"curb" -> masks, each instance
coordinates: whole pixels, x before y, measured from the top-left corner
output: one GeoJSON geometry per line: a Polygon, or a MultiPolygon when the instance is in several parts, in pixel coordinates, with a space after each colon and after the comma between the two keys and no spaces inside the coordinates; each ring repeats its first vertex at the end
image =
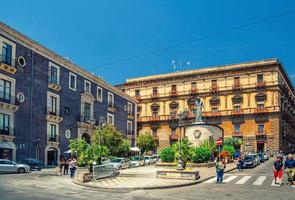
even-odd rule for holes
{"type": "MultiPolygon", "coordinates": [[[[180,184],[174,185],[158,186],[142,187],[125,188],[123,187],[119,188],[109,187],[111,188],[95,186],[87,185],[73,181],[72,182],[77,185],[90,188],[93,188],[106,191],[111,191],[115,190],[119,192],[128,192],[136,190],[147,190],[164,189],[178,188],[181,187],[190,186],[202,183],[210,179],[215,177],[215,174],[214,176],[210,176],[206,178],[197,180],[189,183],[180,184]]],[[[234,168],[227,170],[223,173],[227,173],[235,170],[236,168],[235,166],[234,168]]]]}

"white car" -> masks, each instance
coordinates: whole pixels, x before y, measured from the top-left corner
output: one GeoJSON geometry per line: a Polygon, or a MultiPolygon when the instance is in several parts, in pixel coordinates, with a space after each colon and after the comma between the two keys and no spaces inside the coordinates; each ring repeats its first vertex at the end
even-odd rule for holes
{"type": "Polygon", "coordinates": [[[108,163],[108,164],[113,165],[114,168],[118,170],[120,170],[126,168],[131,168],[131,163],[129,159],[127,158],[115,158],[108,163]]]}
{"type": "Polygon", "coordinates": [[[145,164],[144,158],[141,156],[134,156],[132,157],[131,158],[131,163],[132,167],[135,167],[144,166],[145,164]]]}
{"type": "Polygon", "coordinates": [[[153,163],[157,163],[159,160],[160,159],[158,155],[153,155],[151,156],[153,163]]]}
{"type": "Polygon", "coordinates": [[[151,156],[145,156],[144,159],[145,165],[150,165],[154,164],[154,161],[151,156]]]}
{"type": "Polygon", "coordinates": [[[25,173],[30,171],[30,166],[23,164],[19,164],[15,162],[8,160],[4,159],[0,159],[0,172],[3,173],[3,172],[6,173],[11,173],[15,172],[20,173],[25,173]]]}

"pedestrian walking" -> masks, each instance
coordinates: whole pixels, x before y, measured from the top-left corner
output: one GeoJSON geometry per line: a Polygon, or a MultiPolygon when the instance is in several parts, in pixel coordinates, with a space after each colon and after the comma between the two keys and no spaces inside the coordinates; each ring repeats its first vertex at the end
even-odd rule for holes
{"type": "Polygon", "coordinates": [[[62,175],[64,165],[64,161],[62,158],[59,163],[59,175],[62,175]]]}
{"type": "Polygon", "coordinates": [[[282,158],[279,156],[277,156],[277,158],[273,165],[274,178],[275,184],[280,185],[281,187],[282,183],[283,169],[283,165],[282,158]]]}
{"type": "Polygon", "coordinates": [[[241,155],[240,158],[239,156],[236,162],[237,162],[236,165],[237,163],[237,168],[239,172],[243,171],[243,159],[241,155]]]}
{"type": "Polygon", "coordinates": [[[70,175],[71,178],[73,179],[75,175],[76,167],[77,169],[76,164],[76,159],[71,159],[69,163],[70,175]]]}
{"type": "Polygon", "coordinates": [[[284,165],[284,168],[287,173],[288,179],[288,184],[289,184],[294,187],[295,187],[295,161],[292,154],[288,154],[287,160],[286,158],[284,165]]]}
{"type": "Polygon", "coordinates": [[[219,182],[220,184],[224,181],[223,180],[224,171],[226,167],[225,161],[223,158],[221,161],[219,160],[216,165],[216,169],[217,179],[216,183],[218,184],[219,182]]]}
{"type": "Polygon", "coordinates": [[[69,160],[65,160],[64,165],[64,169],[63,173],[64,175],[68,175],[69,164],[69,160]]]}

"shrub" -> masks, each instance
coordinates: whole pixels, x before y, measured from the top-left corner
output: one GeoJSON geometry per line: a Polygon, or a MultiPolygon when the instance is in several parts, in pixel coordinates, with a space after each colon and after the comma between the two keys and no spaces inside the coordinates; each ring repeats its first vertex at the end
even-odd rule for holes
{"type": "Polygon", "coordinates": [[[193,156],[192,157],[192,161],[195,163],[203,163],[209,161],[211,153],[211,152],[208,148],[202,147],[197,147],[195,150],[195,152],[193,156]]]}
{"type": "Polygon", "coordinates": [[[174,154],[175,156],[174,150],[170,147],[166,147],[168,148],[165,148],[161,151],[160,156],[162,162],[167,162],[171,163],[174,162],[175,157],[174,154]]]}
{"type": "Polygon", "coordinates": [[[226,151],[229,152],[230,156],[228,157],[232,157],[233,156],[235,152],[235,148],[233,146],[229,145],[224,145],[222,149],[222,151],[226,151]]]}

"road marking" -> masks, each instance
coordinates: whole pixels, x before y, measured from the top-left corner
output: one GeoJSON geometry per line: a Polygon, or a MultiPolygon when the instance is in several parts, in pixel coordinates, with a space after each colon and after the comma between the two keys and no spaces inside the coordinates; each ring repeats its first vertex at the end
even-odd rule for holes
{"type": "Polygon", "coordinates": [[[233,180],[239,176],[231,176],[229,177],[222,182],[227,183],[233,180]]]}
{"type": "Polygon", "coordinates": [[[279,184],[275,184],[275,180],[273,180],[271,186],[281,186],[279,184]]]}
{"type": "Polygon", "coordinates": [[[235,183],[236,184],[243,184],[251,178],[253,176],[244,176],[244,177],[235,183]]]}
{"type": "Polygon", "coordinates": [[[253,184],[254,185],[262,185],[266,179],[268,177],[266,176],[259,176],[253,184]]]}
{"type": "Polygon", "coordinates": [[[212,178],[204,182],[205,183],[214,183],[212,182],[216,181],[216,177],[212,178]]]}

